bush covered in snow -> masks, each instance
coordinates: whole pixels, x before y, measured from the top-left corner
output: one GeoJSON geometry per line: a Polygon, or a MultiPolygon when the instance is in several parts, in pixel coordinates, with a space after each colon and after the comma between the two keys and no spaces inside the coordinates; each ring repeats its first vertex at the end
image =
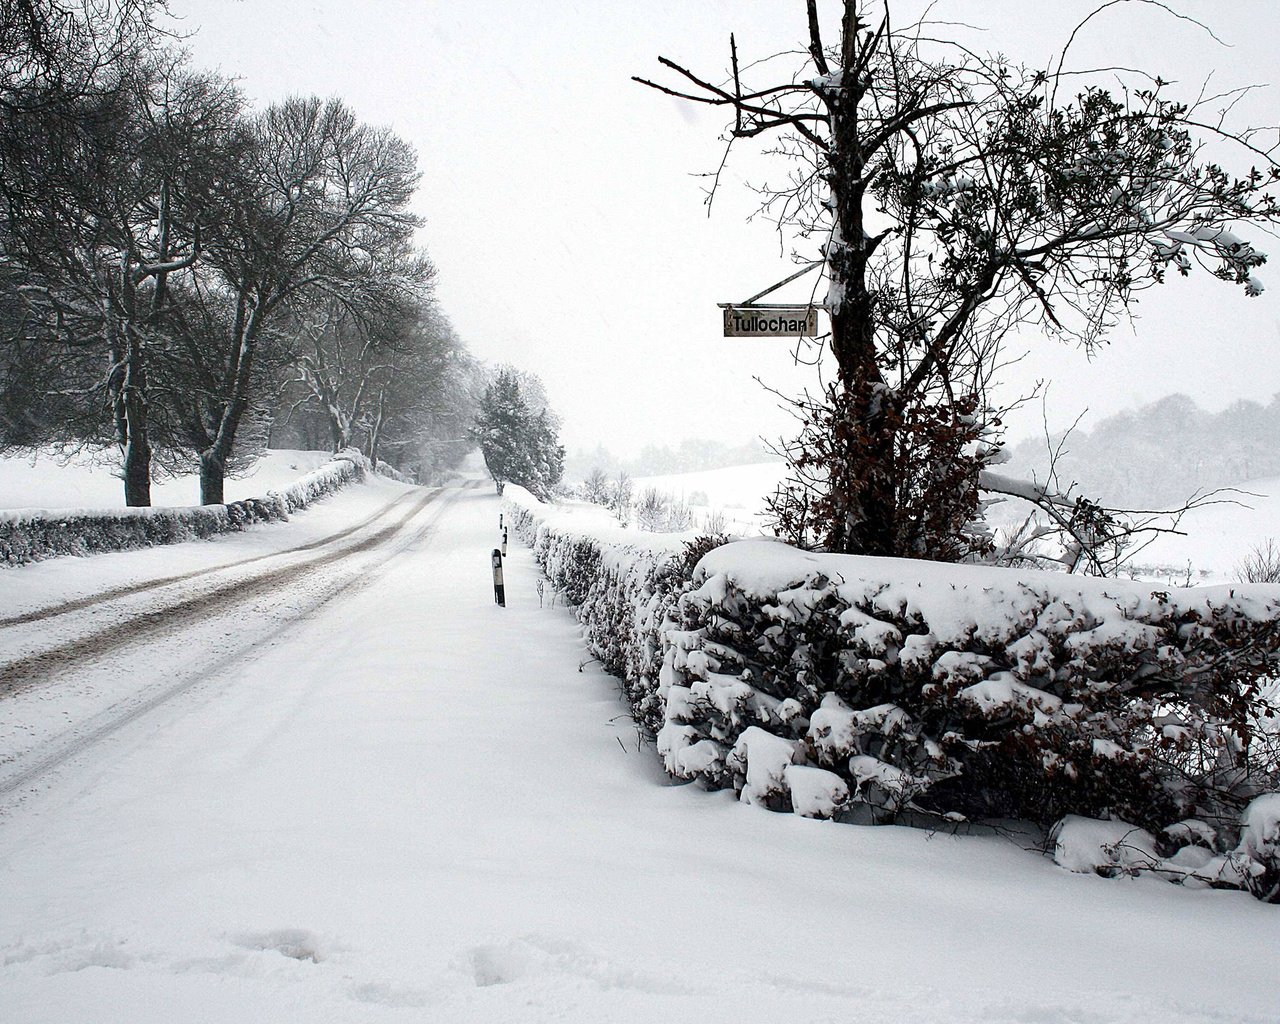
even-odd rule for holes
{"type": "Polygon", "coordinates": [[[104,510],[56,510],[26,509],[0,512],[0,565],[17,565],[61,555],[85,555],[182,542],[240,530],[257,523],[287,520],[290,514],[358,479],[363,479],[370,466],[360,453],[349,450],[337,454],[331,462],[304,476],[284,490],[221,505],[168,508],[151,507],[104,510]]]}
{"type": "Polygon", "coordinates": [[[1158,591],[1134,582],[915,561],[812,554],[764,540],[676,548],[669,538],[592,524],[523,498],[506,505],[519,534],[531,543],[547,577],[577,607],[587,641],[606,669],[622,677],[638,722],[653,732],[668,773],[715,788],[732,788],[753,805],[815,817],[861,816],[888,823],[908,812],[939,822],[1010,817],[1058,827],[1068,848],[1095,847],[1081,862],[1243,887],[1272,900],[1280,883],[1280,813],[1268,818],[1280,779],[1268,683],[1280,661],[1280,588],[1261,586],[1158,591]],[[1075,843],[1087,819],[1107,834],[1075,843]],[[1117,847],[1113,831],[1142,840],[1117,847]]]}
{"type": "Polygon", "coordinates": [[[782,810],[795,806],[783,767],[802,765],[825,770],[832,808],[838,809],[842,782],[853,802],[868,804],[875,819],[889,822],[908,809],[943,819],[1018,818],[1049,826],[1069,815],[1128,821],[1152,832],[1192,818],[1213,835],[1217,854],[1232,848],[1240,837],[1240,813],[1258,793],[1278,788],[1274,746],[1259,735],[1271,711],[1263,687],[1280,662],[1280,588],[1251,587],[1152,592],[1134,583],[921,562],[806,554],[776,543],[747,541],[720,548],[700,562],[693,587],[679,599],[680,628],[669,630],[660,691],[666,698],[665,722],[657,739],[669,773],[717,787],[732,786],[754,802],[782,810]],[[763,743],[752,731],[770,733],[778,742],[763,743]],[[754,769],[757,748],[767,765],[754,769]]]}
{"type": "Polygon", "coordinates": [[[382,460],[378,460],[376,467],[376,471],[378,475],[401,483],[412,484],[415,482],[411,477],[382,460]]]}
{"type": "Polygon", "coordinates": [[[1184,885],[1244,889],[1265,902],[1280,903],[1280,792],[1260,795],[1249,803],[1240,820],[1235,848],[1227,848],[1226,833],[1196,819],[1177,822],[1156,835],[1123,820],[1098,820],[1069,815],[1059,822],[1050,835],[1055,862],[1071,871],[1096,873],[1104,876],[1156,874],[1184,885]]]}

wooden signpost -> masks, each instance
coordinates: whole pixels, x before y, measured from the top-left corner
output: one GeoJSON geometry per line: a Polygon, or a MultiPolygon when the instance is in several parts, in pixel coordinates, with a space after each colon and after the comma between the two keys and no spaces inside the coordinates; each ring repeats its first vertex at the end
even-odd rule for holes
{"type": "Polygon", "coordinates": [[[811,302],[803,305],[785,304],[758,304],[757,300],[822,265],[824,261],[814,261],[783,280],[739,303],[719,303],[723,313],[724,337],[816,337],[818,333],[818,311],[823,304],[811,302]]]}
{"type": "Polygon", "coordinates": [[[724,337],[793,337],[814,336],[818,335],[817,306],[723,306],[724,337]]]}

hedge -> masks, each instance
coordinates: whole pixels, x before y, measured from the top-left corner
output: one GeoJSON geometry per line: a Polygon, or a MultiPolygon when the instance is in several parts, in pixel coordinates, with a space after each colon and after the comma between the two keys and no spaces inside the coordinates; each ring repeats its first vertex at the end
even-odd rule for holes
{"type": "Polygon", "coordinates": [[[511,488],[503,508],[551,583],[577,609],[586,641],[605,669],[621,677],[638,724],[653,734],[668,774],[713,788],[733,788],[743,800],[774,810],[847,820],[924,820],[934,825],[1013,818],[1035,822],[1057,837],[1083,834],[1063,822],[1081,819],[1114,821],[1151,837],[1159,861],[1144,866],[1186,883],[1249,888],[1262,898],[1279,900],[1280,837],[1258,840],[1280,827],[1259,808],[1275,808],[1280,779],[1274,679],[1280,662],[1280,587],[1257,585],[1158,590],[1137,582],[917,561],[812,554],[768,540],[722,543],[619,530],[603,518],[566,514],[511,488]]]}
{"type": "Polygon", "coordinates": [[[369,470],[367,459],[352,449],[336,454],[331,462],[309,473],[282,491],[219,505],[166,508],[152,507],[103,510],[55,510],[25,509],[0,512],[0,565],[13,566],[63,555],[86,555],[182,542],[245,529],[253,524],[288,520],[289,515],[352,482],[362,480],[369,470]]]}

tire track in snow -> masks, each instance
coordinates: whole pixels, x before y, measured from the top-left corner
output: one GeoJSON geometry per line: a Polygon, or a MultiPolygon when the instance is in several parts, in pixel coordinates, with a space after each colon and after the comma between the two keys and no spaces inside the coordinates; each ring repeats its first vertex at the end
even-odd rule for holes
{"type": "Polygon", "coordinates": [[[114,653],[123,648],[208,621],[211,615],[283,587],[294,584],[336,563],[388,541],[442,492],[438,488],[421,495],[405,517],[354,543],[311,559],[222,584],[209,591],[126,617],[101,630],[56,646],[0,664],[0,697],[20,693],[47,683],[69,669],[114,653]]]}
{"type": "MultiPolygon", "coordinates": [[[[408,548],[431,535],[439,518],[463,493],[477,485],[469,483],[451,492],[434,491],[421,500],[405,519],[357,546],[367,551],[376,537],[383,544],[402,532],[407,523],[443,494],[429,520],[417,526],[372,563],[328,588],[281,623],[264,633],[255,633],[231,651],[173,683],[152,685],[109,705],[82,723],[45,742],[41,748],[22,754],[6,765],[0,763],[0,799],[7,799],[119,731],[176,698],[215,677],[251,654],[254,648],[272,642],[308,620],[316,611],[342,596],[352,594],[372,584],[385,570],[388,564],[408,548]]],[[[309,563],[303,568],[340,561],[342,557],[356,552],[347,548],[339,555],[309,563]]]]}
{"type": "Polygon", "coordinates": [[[203,568],[177,575],[116,587],[100,593],[0,619],[0,629],[23,625],[86,609],[108,601],[123,598],[177,583],[191,580],[216,572],[233,569],[267,559],[310,551],[341,541],[362,530],[384,517],[416,494],[412,490],[388,503],[361,521],[340,531],[302,545],[203,568]]]}

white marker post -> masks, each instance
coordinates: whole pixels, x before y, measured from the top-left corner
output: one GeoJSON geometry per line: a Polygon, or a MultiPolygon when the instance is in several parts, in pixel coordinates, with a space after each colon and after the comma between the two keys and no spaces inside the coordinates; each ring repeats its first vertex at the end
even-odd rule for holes
{"type": "Polygon", "coordinates": [[[505,590],[504,586],[502,552],[496,548],[492,551],[492,566],[495,600],[498,606],[505,607],[505,590]]]}
{"type": "Polygon", "coordinates": [[[504,558],[507,555],[508,545],[508,530],[504,527],[502,531],[501,553],[504,558]]]}

